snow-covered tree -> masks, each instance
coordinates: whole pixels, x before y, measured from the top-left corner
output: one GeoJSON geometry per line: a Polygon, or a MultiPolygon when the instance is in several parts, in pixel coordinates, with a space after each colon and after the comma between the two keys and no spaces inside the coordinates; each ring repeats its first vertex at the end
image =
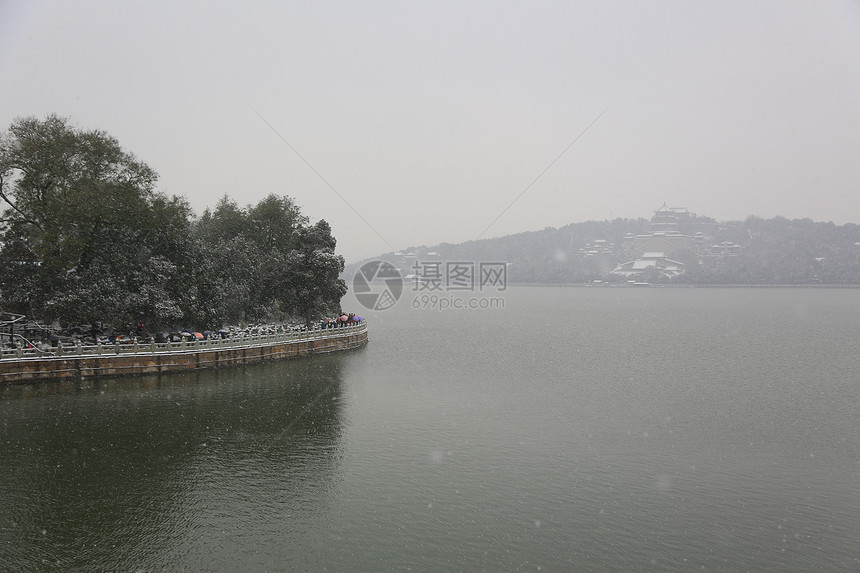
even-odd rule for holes
{"type": "Polygon", "coordinates": [[[0,286],[4,307],[44,319],[81,322],[108,321],[118,326],[143,321],[153,323],[173,322],[177,319],[185,299],[183,273],[187,270],[191,245],[188,235],[190,208],[183,199],[165,197],[155,190],[156,172],[120,147],[116,139],[101,131],[87,131],[74,128],[67,118],[51,115],[44,119],[26,118],[15,120],[0,140],[0,204],[3,224],[0,251],[0,286]]]}
{"type": "Polygon", "coordinates": [[[339,277],[344,265],[343,258],[334,253],[336,243],[325,220],[312,225],[290,197],[273,195],[243,209],[226,196],[196,221],[185,198],[166,196],[155,189],[157,173],[121,147],[115,138],[101,131],[85,131],[72,126],[67,118],[51,115],[44,119],[26,118],[15,120],[7,132],[0,135],[0,308],[47,321],[91,323],[99,320],[120,328],[143,322],[149,332],[173,326],[205,328],[240,321],[253,321],[291,316],[311,321],[322,313],[337,312],[347,287],[339,277]]]}

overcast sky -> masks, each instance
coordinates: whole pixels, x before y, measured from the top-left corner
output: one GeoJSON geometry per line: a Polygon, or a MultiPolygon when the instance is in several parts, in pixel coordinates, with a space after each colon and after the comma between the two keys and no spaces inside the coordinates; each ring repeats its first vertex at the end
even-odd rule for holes
{"type": "Polygon", "coordinates": [[[663,202],[722,220],[778,216],[860,224],[860,1],[498,1],[180,2],[0,0],[0,129],[17,117],[62,114],[80,128],[105,130],[160,174],[160,191],[185,196],[199,214],[226,193],[244,206],[272,193],[291,195],[312,220],[327,219],[348,262],[405,247],[475,239],[611,217],[649,217],[663,202]]]}

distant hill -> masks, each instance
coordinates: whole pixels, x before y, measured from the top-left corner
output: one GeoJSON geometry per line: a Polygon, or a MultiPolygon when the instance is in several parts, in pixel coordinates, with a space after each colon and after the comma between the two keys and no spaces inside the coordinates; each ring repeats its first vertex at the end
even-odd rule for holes
{"type": "MultiPolygon", "coordinates": [[[[457,244],[444,243],[430,247],[411,247],[402,251],[386,253],[375,258],[388,261],[400,269],[402,275],[421,274],[422,264],[428,261],[506,262],[508,283],[578,284],[647,282],[653,284],[860,285],[860,226],[853,224],[838,225],[805,219],[791,220],[780,217],[765,220],[752,216],[743,221],[722,222],[690,213],[685,209],[671,208],[664,205],[649,219],[621,219],[575,223],[561,227],[457,244]]],[[[365,260],[347,266],[344,275],[349,280],[365,260]]]]}

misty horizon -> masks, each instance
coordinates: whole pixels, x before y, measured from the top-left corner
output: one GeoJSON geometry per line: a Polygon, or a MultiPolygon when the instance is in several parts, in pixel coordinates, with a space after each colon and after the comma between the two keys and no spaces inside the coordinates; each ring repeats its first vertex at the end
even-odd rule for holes
{"type": "Polygon", "coordinates": [[[186,197],[198,215],[226,194],[244,207],[272,194],[291,196],[311,219],[329,221],[340,252],[349,262],[404,247],[496,237],[580,221],[643,217],[662,203],[686,207],[720,221],[741,220],[748,216],[804,218],[841,224],[859,221],[860,145],[860,73],[860,7],[853,2],[659,3],[577,3],[388,5],[379,3],[310,5],[113,4],[12,1],[0,6],[0,68],[13,86],[0,105],[0,124],[5,130],[15,117],[60,114],[82,128],[104,130],[160,174],[159,191],[186,197]]]}

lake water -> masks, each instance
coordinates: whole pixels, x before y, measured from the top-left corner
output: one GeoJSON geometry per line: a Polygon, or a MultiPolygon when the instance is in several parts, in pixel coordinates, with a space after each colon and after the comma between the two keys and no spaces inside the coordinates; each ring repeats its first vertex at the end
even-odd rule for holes
{"type": "Polygon", "coordinates": [[[413,309],[407,297],[390,310],[367,314],[371,340],[367,347],[346,353],[195,374],[0,388],[0,569],[20,571],[175,570],[198,571],[860,571],[860,290],[797,289],[511,288],[503,293],[505,309],[433,312],[413,309]]]}

